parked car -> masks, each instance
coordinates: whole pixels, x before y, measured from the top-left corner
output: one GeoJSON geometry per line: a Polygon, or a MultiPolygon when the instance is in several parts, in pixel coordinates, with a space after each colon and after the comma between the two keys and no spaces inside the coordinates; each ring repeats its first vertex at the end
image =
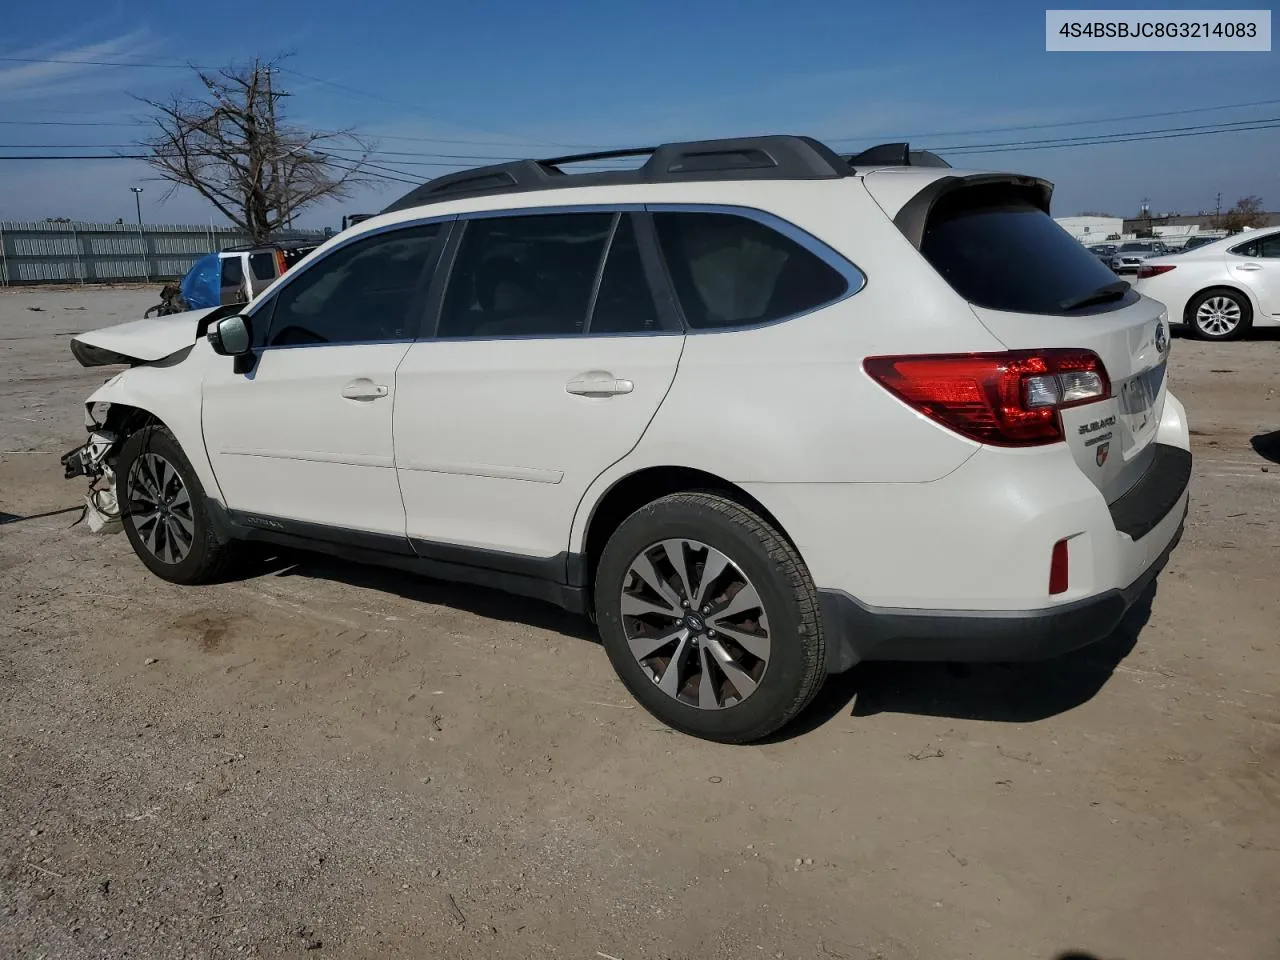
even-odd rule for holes
{"type": "Polygon", "coordinates": [[[234,247],[220,251],[218,255],[221,262],[221,303],[246,303],[264,290],[280,276],[318,246],[314,241],[297,242],[281,241],[273,244],[234,247]]]}
{"type": "Polygon", "coordinates": [[[1093,254],[1105,265],[1110,267],[1112,258],[1116,253],[1118,249],[1118,244],[1105,243],[1107,244],[1095,244],[1086,248],[1093,254]]]}
{"type": "Polygon", "coordinates": [[[80,334],[70,347],[82,364],[131,363],[86,399],[87,443],[62,458],[67,471],[113,493],[89,505],[117,512],[137,556],[160,579],[204,583],[229,567],[240,539],[303,547],[540,598],[593,619],[620,679],[649,712],[679,731],[739,743],[763,738],[803,711],[827,676],[863,660],[1024,660],[1050,656],[1106,637],[1159,571],[1183,530],[1191,463],[1186,413],[1166,385],[1169,339],[1164,309],[1115,277],[1048,216],[1052,184],[1030,177],[914,165],[904,144],[899,161],[844,158],[811,138],[782,136],[658,146],[637,170],[568,174],[561,166],[584,157],[515,162],[439,177],[331,240],[243,307],[234,305],[80,334]]]}
{"type": "Polygon", "coordinates": [[[1162,256],[1168,253],[1167,247],[1161,241],[1132,241],[1121,244],[1111,261],[1111,267],[1116,274],[1131,273],[1136,273],[1144,261],[1151,257],[1162,256]]]}
{"type": "Polygon", "coordinates": [[[1214,242],[1220,238],[1208,236],[1196,235],[1189,238],[1182,246],[1175,250],[1169,251],[1172,253],[1180,253],[1189,251],[1214,242]]]}
{"type": "Polygon", "coordinates": [[[1219,239],[1172,257],[1155,258],[1146,261],[1138,272],[1135,285],[1140,292],[1167,305],[1171,323],[1184,326],[1197,337],[1208,340],[1232,340],[1245,335],[1251,327],[1280,327],[1280,230],[1256,230],[1245,234],[1219,239]]]}

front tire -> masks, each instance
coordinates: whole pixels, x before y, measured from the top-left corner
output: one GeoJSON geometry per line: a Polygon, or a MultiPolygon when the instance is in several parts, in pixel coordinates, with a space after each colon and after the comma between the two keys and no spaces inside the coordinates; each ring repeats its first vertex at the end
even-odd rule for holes
{"type": "Polygon", "coordinates": [[[595,578],[595,611],[602,640],[617,674],[637,700],[658,720],[689,735],[725,743],[748,743],[768,736],[796,717],[812,701],[825,677],[825,647],[816,589],[804,563],[789,542],[765,520],[734,501],[713,493],[685,492],[664,497],[636,511],[618,527],[603,550],[595,578]]]}
{"type": "Polygon", "coordinates": [[[158,577],[174,583],[189,585],[209,582],[220,577],[230,556],[230,545],[217,540],[209,514],[208,503],[198,476],[170,431],[162,426],[148,426],[131,435],[123,444],[116,467],[117,496],[125,532],[140,560],[158,577]]]}
{"type": "Polygon", "coordinates": [[[1238,339],[1248,331],[1252,320],[1252,309],[1248,298],[1240,291],[1224,288],[1203,291],[1188,304],[1187,317],[1190,327],[1198,338],[1213,341],[1226,341],[1238,339]]]}

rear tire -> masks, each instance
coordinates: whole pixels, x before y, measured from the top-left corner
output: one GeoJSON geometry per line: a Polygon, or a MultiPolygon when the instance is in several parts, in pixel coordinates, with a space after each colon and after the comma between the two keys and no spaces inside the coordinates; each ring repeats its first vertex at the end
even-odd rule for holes
{"type": "Polygon", "coordinates": [[[147,426],[131,435],[123,444],[117,463],[117,495],[123,527],[136,554],[148,569],[163,580],[184,585],[206,583],[220,578],[232,554],[231,544],[220,542],[214,532],[207,499],[197,475],[171,432],[163,426],[147,426]]]}
{"type": "Polygon", "coordinates": [[[816,588],[804,563],[790,543],[766,521],[738,503],[714,493],[684,492],[666,496],[637,510],[618,527],[603,550],[595,578],[595,611],[602,642],[620,679],[647,710],[665,724],[695,737],[727,743],[748,743],[770,735],[796,717],[813,699],[825,678],[825,646],[816,588]]]}
{"type": "Polygon", "coordinates": [[[1215,288],[1201,292],[1188,304],[1186,318],[1188,326],[1197,338],[1212,341],[1227,341],[1239,339],[1249,330],[1252,320],[1252,308],[1247,296],[1237,290],[1226,288],[1215,288]]]}

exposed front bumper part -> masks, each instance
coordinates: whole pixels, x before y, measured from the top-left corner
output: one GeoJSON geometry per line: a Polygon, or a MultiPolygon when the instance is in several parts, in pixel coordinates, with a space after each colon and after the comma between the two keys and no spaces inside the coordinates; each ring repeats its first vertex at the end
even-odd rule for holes
{"type": "Polygon", "coordinates": [[[843,672],[862,660],[954,662],[1016,662],[1048,659],[1086,646],[1108,637],[1160,572],[1182,536],[1187,508],[1185,504],[1175,534],[1157,558],[1128,586],[1050,608],[1025,611],[954,611],[902,610],[867,606],[843,591],[820,590],[827,644],[828,671],[843,672]]]}
{"type": "Polygon", "coordinates": [[[74,448],[61,456],[60,461],[63,466],[66,479],[72,479],[78,476],[87,476],[95,479],[103,470],[106,458],[118,441],[117,435],[109,431],[94,431],[84,445],[74,448]]]}
{"type": "Polygon", "coordinates": [[[114,534],[122,529],[116,491],[115,474],[107,459],[120,438],[110,431],[94,431],[84,445],[74,448],[60,457],[66,480],[82,476],[87,477],[91,483],[84,497],[86,507],[85,518],[90,529],[96,533],[114,534]]]}

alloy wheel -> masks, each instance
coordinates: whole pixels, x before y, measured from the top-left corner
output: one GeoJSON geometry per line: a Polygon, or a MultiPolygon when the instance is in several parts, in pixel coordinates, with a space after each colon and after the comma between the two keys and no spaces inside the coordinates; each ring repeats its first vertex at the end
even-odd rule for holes
{"type": "Polygon", "coordinates": [[[141,542],[154,557],[164,563],[175,564],[182,562],[188,555],[194,542],[195,524],[190,496],[180,474],[172,463],[159,454],[148,452],[138,457],[131,466],[127,480],[127,492],[131,520],[141,542]]]}
{"type": "Polygon", "coordinates": [[[724,553],[698,540],[667,538],[641,551],[629,565],[621,593],[622,626],[632,654],[658,689],[686,705],[709,711],[734,706],[753,694],[767,669],[771,648],[771,632],[761,596],[741,567],[724,553]]]}
{"type": "Polygon", "coordinates": [[[1198,308],[1196,314],[1196,326],[1206,335],[1217,337],[1229,335],[1238,327],[1242,319],[1242,311],[1240,305],[1232,298],[1220,295],[1208,298],[1198,308]]]}

